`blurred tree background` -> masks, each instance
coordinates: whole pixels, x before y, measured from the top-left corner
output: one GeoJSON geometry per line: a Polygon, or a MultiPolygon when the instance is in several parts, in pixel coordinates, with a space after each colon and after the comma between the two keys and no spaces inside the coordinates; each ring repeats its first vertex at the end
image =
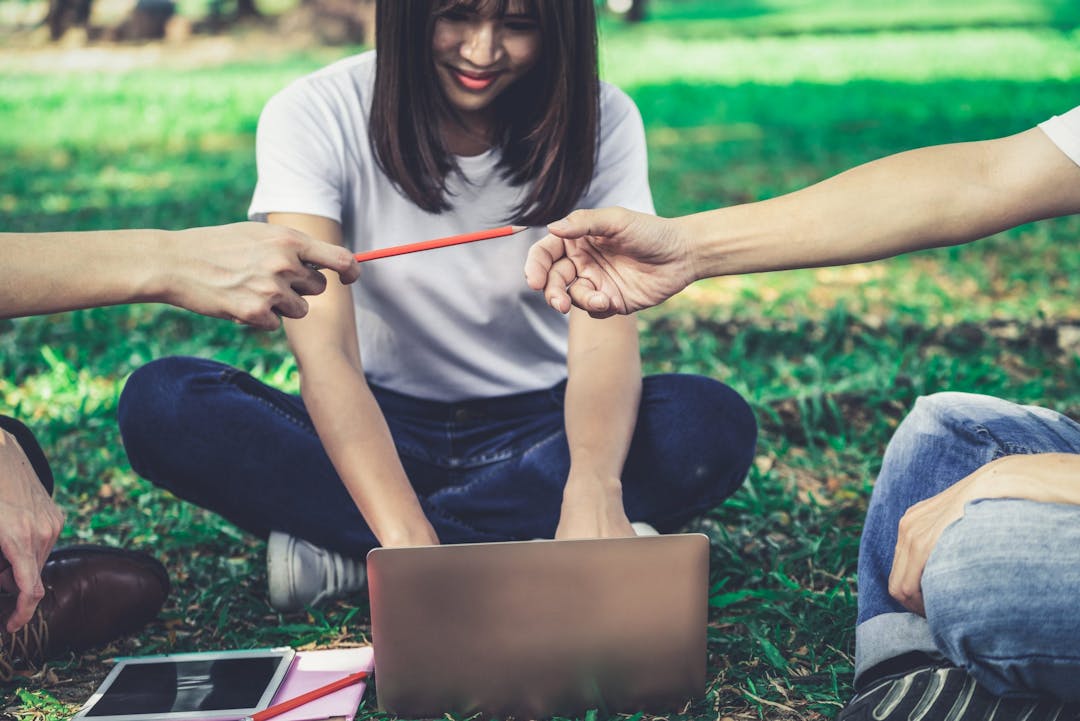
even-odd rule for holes
{"type": "MultiPolygon", "coordinates": [[[[661,308],[640,315],[646,370],[705,373],[730,383],[750,400],[762,425],[757,459],[743,490],[704,520],[713,542],[708,695],[671,719],[831,718],[850,695],[858,534],[871,485],[889,434],[916,396],[944,389],[987,393],[1080,415],[1080,257],[1075,240],[1080,220],[1069,218],[1022,227],[967,247],[925,252],[887,262],[700,282],[661,308]]],[[[1080,102],[1080,4],[1064,0],[650,0],[646,6],[604,0],[601,33],[603,75],[633,96],[646,121],[654,195],[659,213],[673,215],[771,197],[882,155],[924,145],[994,137],[1021,131],[1080,102]]],[[[0,0],[0,228],[23,231],[220,224],[243,218],[255,178],[253,142],[259,110],[271,95],[293,79],[362,48],[371,31],[362,0],[177,0],[154,42],[136,41],[126,29],[139,6],[131,0],[95,0],[82,26],[79,5],[65,11],[75,20],[54,39],[47,0],[0,0]]],[[[52,456],[60,502],[69,512],[64,542],[100,542],[147,549],[168,564],[176,588],[159,624],[119,646],[67,659],[0,691],[0,711],[28,718],[66,718],[101,678],[111,654],[292,644],[336,645],[367,642],[367,601],[358,597],[308,612],[280,616],[266,606],[262,542],[153,488],[131,472],[115,429],[115,401],[128,372],[154,358],[176,353],[215,357],[289,390],[297,389],[297,370],[280,333],[259,333],[165,308],[131,307],[69,313],[0,324],[0,407],[35,424],[52,456]]]]}

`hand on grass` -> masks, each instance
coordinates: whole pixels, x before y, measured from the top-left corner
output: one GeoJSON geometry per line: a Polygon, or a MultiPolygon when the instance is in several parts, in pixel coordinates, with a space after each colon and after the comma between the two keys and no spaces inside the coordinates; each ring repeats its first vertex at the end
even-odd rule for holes
{"type": "Polygon", "coordinates": [[[0,554],[0,591],[17,594],[16,607],[6,621],[6,630],[10,633],[16,631],[29,621],[45,592],[41,577],[41,570],[64,525],[64,514],[53,502],[42,485],[25,454],[14,437],[5,431],[0,431],[0,554]]]}
{"type": "Polygon", "coordinates": [[[548,302],[554,309],[566,314],[574,304],[596,318],[631,313],[658,304],[680,291],[695,280],[688,244],[677,234],[675,221],[619,208],[607,208],[596,210],[579,210],[548,226],[549,234],[530,248],[525,268],[526,280],[531,289],[543,291],[548,302]]]}
{"type": "Polygon", "coordinates": [[[160,272],[165,281],[158,299],[206,315],[230,319],[269,331],[280,326],[280,317],[301,318],[308,312],[308,303],[302,296],[319,294],[325,290],[327,279],[315,267],[336,272],[344,284],[355,282],[361,268],[347,248],[316,240],[298,231],[280,226],[253,222],[214,227],[189,229],[170,234],[168,239],[175,242],[163,248],[160,272]]]}

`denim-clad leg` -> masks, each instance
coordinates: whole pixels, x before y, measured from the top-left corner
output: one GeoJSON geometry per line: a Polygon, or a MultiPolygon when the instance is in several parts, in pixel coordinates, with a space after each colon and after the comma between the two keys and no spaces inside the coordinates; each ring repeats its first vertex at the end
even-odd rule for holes
{"type": "MultiPolygon", "coordinates": [[[[180,497],[210,509],[256,535],[280,530],[344,554],[359,556],[377,544],[328,459],[299,397],[278,391],[233,368],[211,361],[193,358],[166,358],[149,364],[132,375],[120,398],[120,426],[128,456],[137,472],[180,497]]],[[[377,388],[372,389],[386,418],[406,472],[440,538],[444,543],[550,537],[555,529],[569,462],[562,407],[563,386],[504,398],[447,403],[420,400],[377,388]]],[[[646,378],[639,419],[624,473],[624,502],[630,517],[668,530],[717,504],[740,485],[752,460],[757,427],[748,406],[734,391],[717,381],[695,376],[670,375],[646,378]]]]}
{"type": "Polygon", "coordinates": [[[997,695],[1047,693],[1065,701],[1080,702],[1080,506],[1043,503],[1019,499],[988,499],[967,504],[964,517],[945,530],[930,558],[923,577],[924,600],[934,640],[947,657],[970,673],[997,695]]]}
{"type": "MultiPolygon", "coordinates": [[[[980,511],[950,527],[931,556],[924,577],[924,595],[929,620],[909,612],[887,594],[899,520],[911,506],[942,491],[990,461],[1006,455],[1052,452],[1080,453],[1080,425],[1056,412],[973,394],[941,393],[919,399],[889,443],[870,503],[861,542],[859,564],[859,611],[856,638],[856,678],[874,666],[913,651],[939,657],[944,654],[996,692],[1039,691],[1053,693],[1053,688],[1024,684],[1022,674],[1012,674],[1015,685],[1006,686],[997,675],[1003,666],[1035,664],[1034,655],[1043,651],[1030,645],[1027,662],[1020,650],[1030,642],[1022,625],[1011,625],[1013,633],[1008,645],[1018,656],[998,659],[992,646],[979,645],[971,633],[992,616],[1009,613],[992,605],[1013,602],[1041,583],[1039,567],[1020,560],[1034,554],[1050,553],[1076,568],[1080,566],[1080,546],[1067,534],[1047,536],[1042,511],[1047,504],[1027,503],[1024,508],[1039,509],[1039,513],[1017,513],[1018,505],[989,500],[970,506],[980,511]],[[982,563],[991,575],[997,571],[1011,593],[979,587],[982,580],[974,571],[962,582],[972,584],[964,595],[941,590],[959,588],[964,567],[976,568],[982,563]],[[1015,550],[1013,561],[994,556],[994,539],[982,535],[995,525],[1013,530],[999,547],[1015,550]],[[967,621],[959,626],[957,608],[967,608],[967,621]],[[962,559],[955,555],[960,548],[972,555],[962,559]]],[[[1074,609],[1080,582],[1079,572],[1073,576],[1073,593],[1057,597],[1074,609]]],[[[1064,508],[1076,521],[1080,522],[1076,509],[1064,508]]],[[[1076,636],[1075,624],[1068,629],[1076,636]]]]}

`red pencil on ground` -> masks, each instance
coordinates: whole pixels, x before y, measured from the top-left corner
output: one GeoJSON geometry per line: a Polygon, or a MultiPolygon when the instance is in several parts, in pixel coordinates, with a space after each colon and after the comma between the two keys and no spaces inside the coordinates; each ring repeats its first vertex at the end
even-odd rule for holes
{"type": "Polygon", "coordinates": [[[298,696],[255,713],[244,721],[263,721],[292,710],[300,706],[364,680],[368,676],[368,672],[356,672],[324,686],[312,690],[298,696]]]}
{"type": "Polygon", "coordinates": [[[483,240],[515,234],[527,229],[527,226],[520,226],[512,225],[469,233],[385,248],[355,254],[355,259],[360,262],[382,258],[483,240]]]}

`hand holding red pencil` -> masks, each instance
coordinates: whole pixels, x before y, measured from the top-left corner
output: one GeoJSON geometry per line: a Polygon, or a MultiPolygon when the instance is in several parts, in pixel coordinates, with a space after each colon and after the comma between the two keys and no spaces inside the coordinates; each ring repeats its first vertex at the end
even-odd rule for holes
{"type": "Polygon", "coordinates": [[[354,256],[357,261],[361,262],[399,255],[483,240],[512,235],[527,229],[526,226],[511,225],[469,233],[385,248],[359,253],[354,256]]]}

